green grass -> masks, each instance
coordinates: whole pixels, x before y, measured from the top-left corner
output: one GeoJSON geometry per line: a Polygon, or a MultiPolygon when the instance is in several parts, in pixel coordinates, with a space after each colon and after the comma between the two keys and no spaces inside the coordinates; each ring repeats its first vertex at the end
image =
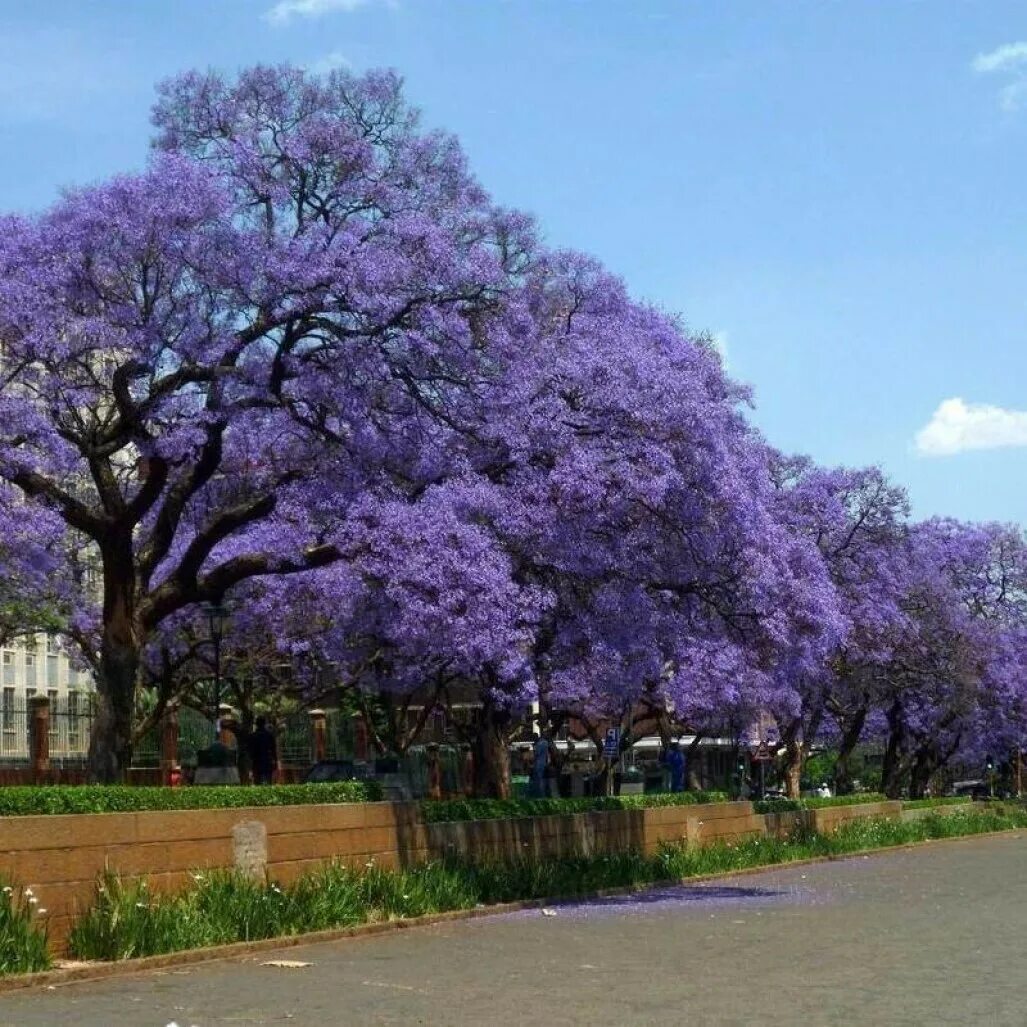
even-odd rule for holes
{"type": "Polygon", "coordinates": [[[47,946],[47,935],[42,919],[46,911],[39,908],[38,902],[30,890],[19,891],[0,881],[0,971],[0,975],[31,972],[48,969],[51,964],[47,946]]]}
{"type": "Polygon", "coordinates": [[[359,870],[332,863],[286,887],[249,879],[230,871],[194,875],[195,887],[179,895],[154,895],[141,885],[127,885],[108,872],[98,883],[95,904],[73,927],[69,944],[74,955],[86,959],[116,960],[239,941],[285,936],[369,922],[402,918],[518,900],[569,898],[608,889],[636,887],[817,857],[832,857],[937,838],[950,838],[1027,827],[1027,810],[996,804],[978,810],[926,817],[911,823],[878,818],[849,822],[832,834],[822,835],[802,830],[787,838],[756,838],[698,848],[669,844],[650,857],[633,850],[617,854],[539,860],[530,857],[500,862],[435,861],[403,871],[391,871],[370,863],[359,870]]]}
{"type": "Polygon", "coordinates": [[[191,809],[256,807],[377,801],[381,798],[381,787],[375,782],[348,781],[335,783],[265,786],[213,786],[178,788],[111,786],[32,786],[0,788],[0,816],[134,812],[191,809]]]}
{"type": "Polygon", "coordinates": [[[421,802],[422,819],[427,823],[494,819],[503,819],[629,809],[638,809],[729,801],[725,792],[687,792],[578,798],[500,799],[459,799],[421,802]]]}

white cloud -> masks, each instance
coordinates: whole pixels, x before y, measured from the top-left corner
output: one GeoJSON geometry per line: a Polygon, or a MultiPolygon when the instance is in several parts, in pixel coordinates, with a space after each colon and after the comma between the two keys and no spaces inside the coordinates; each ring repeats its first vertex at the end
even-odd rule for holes
{"type": "Polygon", "coordinates": [[[946,456],[968,451],[1012,447],[1027,447],[1027,411],[1011,410],[988,404],[967,404],[959,396],[942,401],[934,412],[928,424],[915,435],[915,449],[922,456],[946,456]]]}
{"type": "Polygon", "coordinates": [[[1027,99],[1027,73],[1021,78],[1008,84],[999,91],[998,97],[1000,107],[1006,111],[1016,111],[1027,99]]]}
{"type": "Polygon", "coordinates": [[[351,12],[365,5],[369,0],[280,0],[276,5],[266,12],[265,19],[274,24],[286,24],[294,18],[316,18],[335,12],[351,12]]]}
{"type": "Polygon", "coordinates": [[[975,72],[982,74],[998,74],[1005,77],[1006,82],[999,91],[998,98],[999,106],[1006,111],[1018,110],[1027,100],[1027,40],[1002,45],[987,53],[978,54],[974,59],[971,66],[975,72]]]}
{"type": "Polygon", "coordinates": [[[305,65],[306,70],[314,74],[323,75],[327,74],[334,70],[342,68],[352,68],[352,62],[339,51],[333,51],[319,59],[305,65]]]}
{"type": "Polygon", "coordinates": [[[972,66],[974,70],[980,73],[1015,70],[1022,66],[1027,64],[1027,42],[1018,42],[999,46],[994,50],[987,53],[977,55],[974,60],[972,66]]]}

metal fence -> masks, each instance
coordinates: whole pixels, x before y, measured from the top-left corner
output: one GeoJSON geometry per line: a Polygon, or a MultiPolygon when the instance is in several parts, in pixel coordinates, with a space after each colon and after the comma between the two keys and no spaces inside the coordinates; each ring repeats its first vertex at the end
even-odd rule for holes
{"type": "MultiPolygon", "coordinates": [[[[58,762],[83,760],[88,752],[94,712],[91,696],[87,693],[72,693],[61,695],[50,692],[49,748],[51,760],[58,762]]],[[[4,689],[0,699],[0,760],[10,762],[27,761],[30,753],[30,711],[27,697],[14,695],[12,689],[4,689]]]]}
{"type": "MultiPolygon", "coordinates": [[[[209,747],[213,739],[214,725],[213,718],[191,707],[181,707],[178,712],[178,758],[181,763],[195,764],[197,751],[209,747]]],[[[160,738],[161,730],[159,724],[141,737],[134,747],[132,765],[139,768],[154,768],[160,766],[160,738]]]]}
{"type": "MultiPolygon", "coordinates": [[[[309,713],[305,711],[295,711],[285,716],[280,722],[278,736],[281,762],[284,766],[291,767],[309,766],[314,760],[313,737],[309,713]]],[[[325,759],[352,759],[355,753],[356,733],[352,716],[337,710],[326,710],[326,720],[325,759]]]]}
{"type": "MultiPolygon", "coordinates": [[[[95,711],[95,697],[87,692],[60,694],[50,691],[49,758],[57,766],[82,764],[87,757],[95,711]]],[[[28,763],[30,756],[31,713],[27,695],[6,688],[0,695],[0,763],[15,766],[28,763]]],[[[304,710],[290,712],[278,720],[279,755],[283,767],[304,770],[314,762],[314,743],[310,714],[304,710]]],[[[181,707],[178,713],[179,737],[177,755],[180,763],[195,764],[197,751],[208,747],[213,739],[214,725],[211,716],[190,707],[181,707]]],[[[325,759],[348,760],[356,756],[356,728],[352,714],[330,709],[326,714],[325,759]]],[[[157,725],[140,738],[134,748],[132,766],[141,770],[160,767],[161,727],[157,725]]],[[[416,784],[426,778],[423,756],[410,754],[401,769],[416,784]]],[[[456,770],[449,768],[447,756],[443,760],[444,776],[453,778],[456,770]]]]}

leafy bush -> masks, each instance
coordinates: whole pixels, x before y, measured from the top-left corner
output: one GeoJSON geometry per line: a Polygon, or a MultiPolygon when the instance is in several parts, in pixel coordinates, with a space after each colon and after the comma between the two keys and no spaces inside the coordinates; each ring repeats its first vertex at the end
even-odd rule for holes
{"type": "Polygon", "coordinates": [[[492,819],[505,819],[628,809],[638,809],[729,801],[725,792],[687,792],[616,796],[605,796],[567,799],[546,798],[534,799],[461,799],[423,802],[420,807],[424,822],[445,822],[492,819]]]}
{"type": "Polygon", "coordinates": [[[8,787],[0,789],[0,816],[158,811],[165,810],[277,806],[378,801],[381,797],[381,787],[375,782],[348,782],[269,786],[211,786],[178,788],[111,786],[86,786],[8,787]]]}
{"type": "Polygon", "coordinates": [[[39,919],[46,911],[39,908],[38,902],[29,888],[21,892],[0,882],[0,975],[40,971],[50,968],[51,962],[48,952],[46,930],[39,919]]]}
{"type": "Polygon", "coordinates": [[[874,803],[890,801],[886,795],[879,793],[872,793],[868,792],[841,796],[825,797],[811,797],[799,800],[804,804],[804,808],[812,809],[870,803],[874,803]]]}

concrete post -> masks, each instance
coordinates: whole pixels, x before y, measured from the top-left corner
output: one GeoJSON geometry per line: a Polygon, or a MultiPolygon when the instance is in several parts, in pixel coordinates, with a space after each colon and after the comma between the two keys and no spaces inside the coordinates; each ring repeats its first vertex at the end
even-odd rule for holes
{"type": "Polygon", "coordinates": [[[177,706],[171,704],[166,707],[161,722],[160,745],[160,756],[161,780],[163,785],[168,786],[172,783],[172,775],[178,763],[179,723],[177,706]]]}
{"type": "Polygon", "coordinates": [[[311,745],[312,762],[316,763],[325,759],[327,748],[327,736],[326,713],[323,709],[315,709],[309,711],[311,731],[311,745]]]}
{"type": "Polygon", "coordinates": [[[29,727],[30,759],[34,783],[43,783],[50,769],[49,746],[50,712],[50,701],[47,696],[37,695],[29,698],[28,703],[30,723],[29,727]]]}

